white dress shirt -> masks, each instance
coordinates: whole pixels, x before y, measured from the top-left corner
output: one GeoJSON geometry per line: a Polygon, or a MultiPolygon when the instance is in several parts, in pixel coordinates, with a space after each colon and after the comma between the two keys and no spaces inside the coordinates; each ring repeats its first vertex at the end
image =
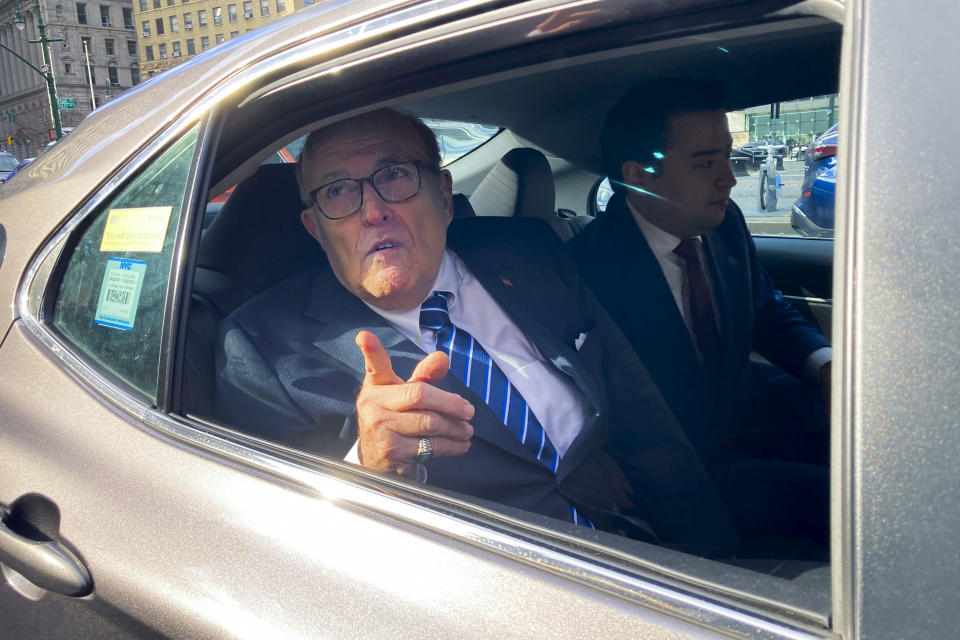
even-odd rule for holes
{"type": "MultiPolygon", "coordinates": [[[[685,263],[674,251],[683,239],[675,236],[655,225],[640,214],[628,200],[627,204],[641,232],[644,236],[662,270],[671,292],[691,336],[695,349],[697,344],[692,315],[689,289],[685,275],[685,263]]],[[[832,347],[821,347],[810,354],[804,362],[804,377],[813,382],[818,382],[817,375],[821,367],[832,359],[832,347]]],[[[709,288],[715,309],[717,308],[715,290],[702,246],[702,237],[697,237],[697,251],[704,266],[703,272],[709,288]]],[[[715,313],[718,324],[722,322],[719,313],[715,313]]],[[[723,326],[718,329],[723,333],[723,326]]]]}
{"type": "MultiPolygon", "coordinates": [[[[582,428],[591,410],[586,398],[570,378],[553,367],[539,352],[455,254],[448,248],[445,253],[432,291],[447,291],[453,294],[449,299],[448,308],[450,320],[455,326],[468,332],[480,343],[524,398],[562,458],[582,428]]],[[[404,311],[386,311],[367,304],[371,309],[386,320],[397,330],[428,354],[436,350],[435,332],[420,326],[420,306],[404,311]]],[[[346,461],[359,463],[356,444],[346,457],[346,461]]]]}

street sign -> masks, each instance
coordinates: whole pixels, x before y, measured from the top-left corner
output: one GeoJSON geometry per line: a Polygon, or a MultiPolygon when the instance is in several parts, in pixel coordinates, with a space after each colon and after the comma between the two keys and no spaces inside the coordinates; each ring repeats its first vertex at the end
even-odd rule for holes
{"type": "Polygon", "coordinates": [[[73,98],[58,98],[58,110],[73,110],[75,107],[73,98]]]}

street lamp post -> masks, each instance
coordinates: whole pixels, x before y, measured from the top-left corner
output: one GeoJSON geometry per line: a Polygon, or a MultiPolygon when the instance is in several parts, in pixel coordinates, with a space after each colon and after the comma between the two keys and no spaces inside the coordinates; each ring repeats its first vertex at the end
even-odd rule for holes
{"type": "MultiPolygon", "coordinates": [[[[62,38],[49,39],[47,35],[39,0],[32,0],[37,18],[37,24],[39,35],[39,40],[29,40],[28,43],[40,43],[42,47],[42,53],[44,65],[41,69],[37,69],[32,64],[27,63],[45,78],[49,94],[52,121],[55,134],[57,140],[63,137],[58,101],[51,57],[48,43],[62,41],[62,38]]],[[[21,13],[19,0],[15,0],[15,16],[14,23],[19,31],[24,31],[26,23],[21,13]]]]}

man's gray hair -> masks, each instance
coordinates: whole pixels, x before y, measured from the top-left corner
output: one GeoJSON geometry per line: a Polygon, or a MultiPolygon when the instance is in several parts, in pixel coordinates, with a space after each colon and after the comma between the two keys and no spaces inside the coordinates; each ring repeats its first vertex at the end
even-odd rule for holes
{"type": "Polygon", "coordinates": [[[311,200],[304,181],[304,172],[306,161],[312,161],[316,151],[321,144],[337,133],[355,124],[359,121],[364,121],[380,119],[396,121],[399,127],[409,126],[421,140],[428,162],[436,168],[440,167],[441,157],[437,139],[433,131],[418,116],[393,109],[381,109],[336,122],[311,132],[308,137],[298,159],[295,171],[301,200],[305,207],[310,207],[314,204],[311,200]]]}

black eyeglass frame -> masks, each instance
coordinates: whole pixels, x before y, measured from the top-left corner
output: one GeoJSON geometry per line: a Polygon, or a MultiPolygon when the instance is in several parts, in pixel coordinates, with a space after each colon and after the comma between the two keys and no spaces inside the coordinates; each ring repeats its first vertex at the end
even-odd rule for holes
{"type": "Polygon", "coordinates": [[[386,203],[393,204],[407,201],[418,195],[422,188],[422,169],[426,168],[434,172],[439,172],[440,168],[423,160],[411,160],[402,162],[397,162],[381,167],[366,177],[358,178],[341,178],[324,184],[308,192],[310,200],[324,218],[333,221],[343,220],[354,215],[362,209],[364,200],[363,182],[368,182],[378,196],[386,203]],[[359,184],[360,200],[356,209],[350,213],[339,217],[332,217],[324,212],[318,201],[317,194],[325,188],[337,183],[353,181],[359,184]],[[393,200],[386,198],[379,190],[372,178],[377,174],[396,166],[413,164],[417,173],[417,185],[415,190],[409,197],[393,200]]]}

